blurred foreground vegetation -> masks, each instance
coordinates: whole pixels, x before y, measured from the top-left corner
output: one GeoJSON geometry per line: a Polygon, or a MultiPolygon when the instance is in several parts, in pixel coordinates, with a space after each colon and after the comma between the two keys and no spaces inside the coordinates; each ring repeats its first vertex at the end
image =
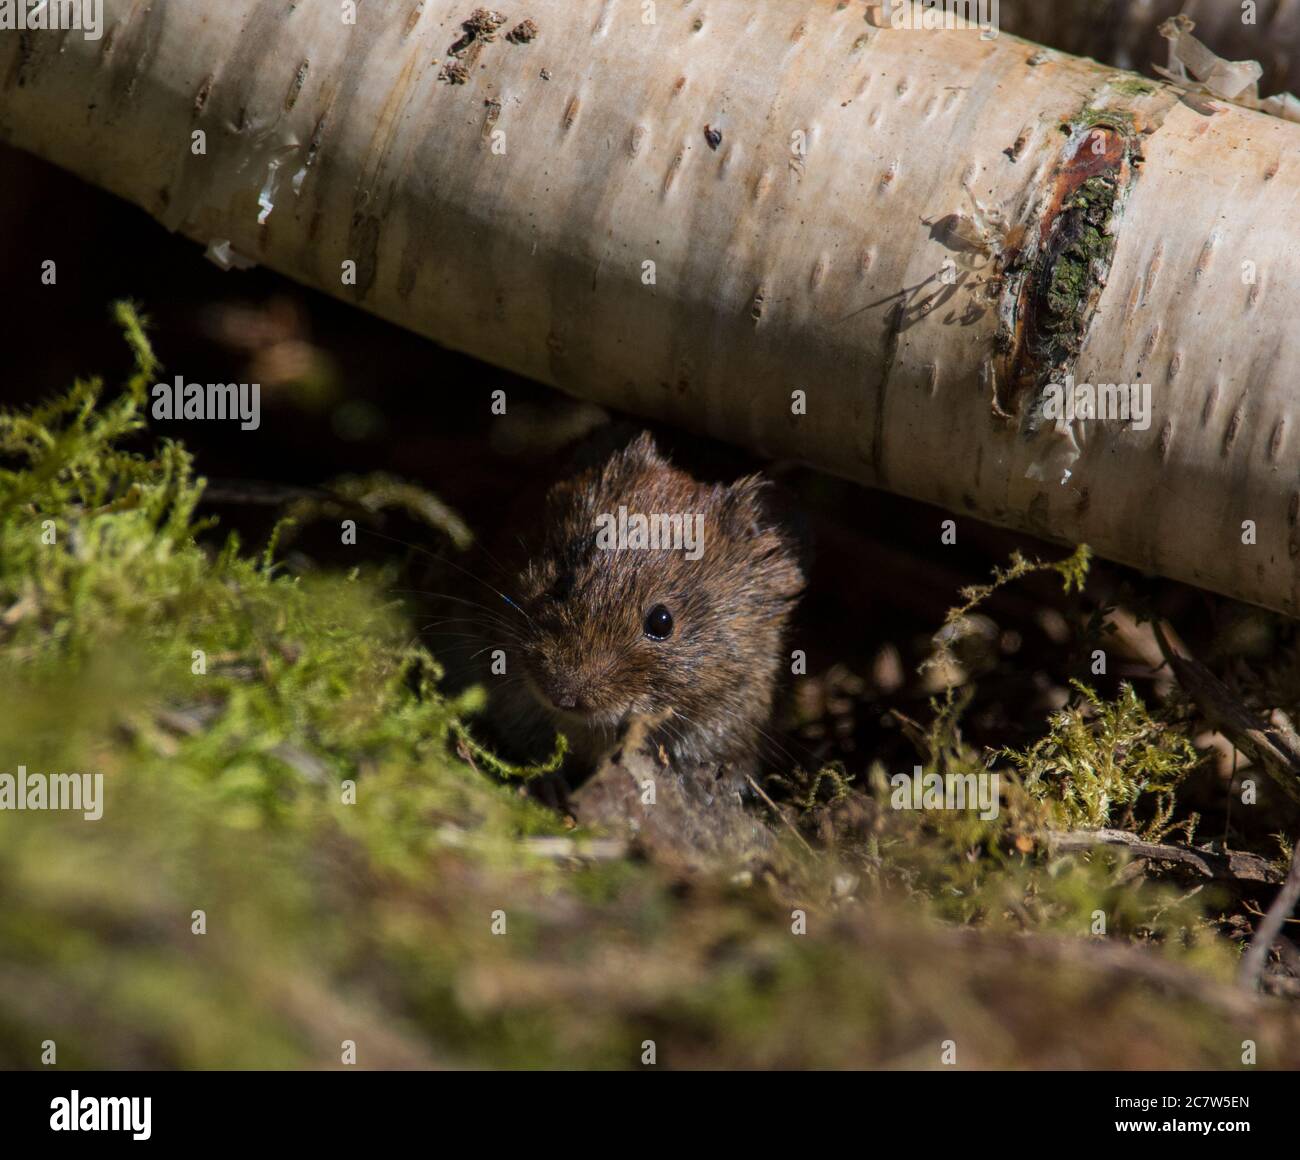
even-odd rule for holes
{"type": "MultiPolygon", "coordinates": [[[[44,409],[0,417],[0,772],[102,772],[104,817],[0,810],[0,1065],[38,1067],[44,1040],[54,1040],[62,1067],[336,1067],[349,1040],[361,1067],[639,1067],[649,1040],[659,1067],[836,1067],[1242,1067],[1244,1040],[1256,1043],[1258,1067],[1300,1066],[1300,1021],[1290,1004],[1249,996],[1231,985],[1240,945],[1224,936],[1225,891],[1131,874],[1115,850],[1052,854],[1048,832],[1122,826],[1156,841],[1196,823],[1176,805],[1179,783],[1204,760],[1175,714],[1149,709],[1128,686],[1108,702],[1083,685],[1032,746],[995,757],[1004,795],[999,816],[892,811],[883,767],[856,785],[836,770],[783,770],[767,787],[780,805],[779,847],[759,864],[688,874],[639,855],[583,857],[585,835],[508,782],[490,780],[462,743],[480,696],[440,693],[440,671],[383,568],[284,570],[272,542],[251,551],[195,517],[203,486],[181,445],[123,450],[146,427],[147,393],[159,371],[135,314],[118,311],[139,371],[119,394],[87,381],[44,409]]],[[[960,694],[936,699],[932,721],[911,725],[923,769],[948,775],[984,771],[990,759],[962,742],[960,694]]],[[[1086,554],[1058,566],[1067,583],[1082,582],[1086,554]]],[[[1266,855],[1283,869],[1288,851],[1279,843],[1266,855]]]]}

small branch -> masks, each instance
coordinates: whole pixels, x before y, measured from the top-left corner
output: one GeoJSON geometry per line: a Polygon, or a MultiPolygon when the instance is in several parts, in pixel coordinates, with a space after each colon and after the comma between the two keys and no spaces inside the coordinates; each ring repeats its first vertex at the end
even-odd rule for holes
{"type": "Polygon", "coordinates": [[[1256,882],[1274,885],[1282,881],[1282,875],[1265,859],[1249,853],[1229,851],[1219,852],[1168,843],[1147,842],[1126,831],[1111,829],[1042,833],[1037,836],[1045,842],[1052,853],[1088,850],[1104,845],[1127,848],[1133,855],[1147,860],[1168,862],[1187,867],[1207,878],[1220,881],[1256,882]]]}
{"type": "Polygon", "coordinates": [[[912,744],[923,761],[928,762],[932,760],[932,755],[929,740],[923,728],[916,722],[898,709],[891,709],[890,714],[899,724],[904,734],[912,744]]]}
{"type": "MultiPolygon", "coordinates": [[[[1271,714],[1268,727],[1258,721],[1203,664],[1173,649],[1158,622],[1154,630],[1162,652],[1182,685],[1214,725],[1227,735],[1237,747],[1270,776],[1293,803],[1300,804],[1300,738],[1280,710],[1271,714]]],[[[1297,843],[1286,879],[1256,932],[1240,966],[1238,979],[1243,988],[1257,989],[1269,952],[1300,898],[1300,843],[1297,843]]]]}
{"type": "Polygon", "coordinates": [[[1178,680],[1213,725],[1230,738],[1236,747],[1267,773],[1293,803],[1300,806],[1300,741],[1289,725],[1275,715],[1272,723],[1266,727],[1236,699],[1226,685],[1197,660],[1174,649],[1158,622],[1152,626],[1162,652],[1178,680]]]}
{"type": "Polygon", "coordinates": [[[1300,842],[1294,848],[1289,872],[1285,881],[1257,930],[1239,968],[1238,981],[1243,987],[1253,990],[1257,988],[1269,953],[1300,898],[1300,842]]]}
{"type": "Polygon", "coordinates": [[[814,853],[813,849],[781,810],[780,810],[752,776],[747,775],[747,781],[761,799],[794,835],[807,852],[814,853]]]}

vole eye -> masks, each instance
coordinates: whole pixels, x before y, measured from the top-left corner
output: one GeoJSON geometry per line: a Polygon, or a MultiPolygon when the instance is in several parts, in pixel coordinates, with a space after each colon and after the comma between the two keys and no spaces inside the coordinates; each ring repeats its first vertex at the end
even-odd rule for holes
{"type": "Polygon", "coordinates": [[[674,621],[671,613],[663,604],[655,606],[647,615],[644,624],[643,629],[646,636],[655,640],[663,640],[671,636],[674,626],[674,621]]]}

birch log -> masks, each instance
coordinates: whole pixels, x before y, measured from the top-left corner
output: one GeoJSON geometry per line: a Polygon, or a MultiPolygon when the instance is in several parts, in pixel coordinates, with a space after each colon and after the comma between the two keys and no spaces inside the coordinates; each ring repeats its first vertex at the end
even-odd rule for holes
{"type": "Polygon", "coordinates": [[[1300,128],[1002,36],[878,27],[862,4],[822,0],[502,0],[505,23],[458,0],[222,0],[106,0],[103,38],[67,32],[0,33],[0,136],[142,206],[170,229],[257,261],[455,347],[597,402],[697,429],[986,520],[1093,547],[1105,556],[1294,614],[1300,601],[1300,416],[1297,412],[1300,286],[1300,128]],[[1043,406],[1066,376],[1087,384],[1150,384],[1150,421],[1050,417],[1043,406]]]}

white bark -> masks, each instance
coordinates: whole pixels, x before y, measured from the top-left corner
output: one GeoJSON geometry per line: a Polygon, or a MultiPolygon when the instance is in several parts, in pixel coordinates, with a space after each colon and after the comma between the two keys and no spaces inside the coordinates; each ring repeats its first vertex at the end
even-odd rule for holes
{"type": "Polygon", "coordinates": [[[354,26],[337,0],[107,0],[107,33],[98,43],[74,33],[0,33],[0,136],[117,192],[203,244],[225,239],[258,261],[451,345],[587,398],[695,428],[991,521],[1092,547],[1115,559],[1293,613],[1300,607],[1296,306],[1300,301],[1300,127],[1229,106],[1180,101],[1171,89],[1136,94],[1124,74],[1002,36],[871,28],[860,4],[827,0],[659,0],[649,25],[642,0],[512,0],[495,40],[468,49],[468,83],[440,80],[473,2],[363,0],[354,26]],[[1051,274],[1033,259],[1068,215],[1049,195],[1094,141],[1115,152],[1108,172],[1119,185],[1113,262],[1095,267],[1079,357],[1031,356],[1023,347],[1027,296],[1051,274]],[[1091,420],[1065,436],[1032,432],[1028,414],[1049,363],[1081,382],[1151,383],[1155,413],[1149,429],[1091,420]],[[531,44],[510,44],[504,34],[526,17],[540,30],[531,44]],[[792,391],[807,392],[807,415],[792,414],[792,391]],[[206,132],[207,155],[191,153],[193,131],[206,132]],[[340,279],[347,261],[356,262],[357,285],[340,279]],[[1257,543],[1243,543],[1243,522],[1254,521],[1257,543]]]}

